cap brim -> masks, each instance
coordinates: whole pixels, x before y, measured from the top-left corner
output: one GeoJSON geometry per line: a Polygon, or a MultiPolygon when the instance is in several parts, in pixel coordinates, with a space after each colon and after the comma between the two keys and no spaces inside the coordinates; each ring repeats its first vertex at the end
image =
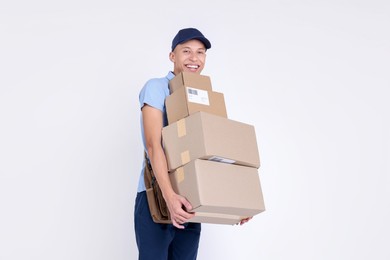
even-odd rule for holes
{"type": "Polygon", "coordinates": [[[210,49],[211,48],[211,44],[209,40],[207,38],[203,37],[195,37],[192,39],[196,39],[200,41],[204,44],[206,49],[210,49]]]}
{"type": "Polygon", "coordinates": [[[182,44],[188,41],[193,40],[198,40],[202,42],[205,46],[206,49],[210,49],[211,48],[211,44],[209,40],[207,38],[203,37],[199,37],[195,36],[196,37],[192,37],[184,40],[178,43],[174,46],[175,48],[178,44],[182,44]]]}

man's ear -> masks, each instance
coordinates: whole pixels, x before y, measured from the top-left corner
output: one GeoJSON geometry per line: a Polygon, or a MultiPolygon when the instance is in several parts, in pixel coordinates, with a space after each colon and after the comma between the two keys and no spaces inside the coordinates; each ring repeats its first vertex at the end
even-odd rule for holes
{"type": "Polygon", "coordinates": [[[170,52],[169,55],[169,59],[173,62],[175,62],[175,56],[174,52],[170,52]]]}

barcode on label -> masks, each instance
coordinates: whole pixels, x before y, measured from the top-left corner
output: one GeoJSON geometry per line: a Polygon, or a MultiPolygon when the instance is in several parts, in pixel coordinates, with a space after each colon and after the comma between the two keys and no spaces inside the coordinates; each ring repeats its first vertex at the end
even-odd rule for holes
{"type": "Polygon", "coordinates": [[[194,89],[189,88],[187,89],[189,94],[196,95],[198,95],[198,91],[194,89]]]}

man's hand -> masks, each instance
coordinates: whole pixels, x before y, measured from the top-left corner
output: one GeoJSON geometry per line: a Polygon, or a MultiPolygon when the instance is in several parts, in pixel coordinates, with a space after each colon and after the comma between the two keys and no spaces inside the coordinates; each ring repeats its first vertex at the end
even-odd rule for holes
{"type": "Polygon", "coordinates": [[[246,223],[254,217],[247,217],[249,218],[242,219],[239,224],[240,225],[242,225],[246,223]]]}
{"type": "Polygon", "coordinates": [[[171,219],[174,226],[180,229],[184,229],[185,228],[182,224],[186,223],[191,218],[196,214],[192,213],[186,212],[191,210],[192,208],[191,204],[190,204],[186,198],[175,193],[172,193],[166,200],[167,205],[170,212],[171,219]]]}

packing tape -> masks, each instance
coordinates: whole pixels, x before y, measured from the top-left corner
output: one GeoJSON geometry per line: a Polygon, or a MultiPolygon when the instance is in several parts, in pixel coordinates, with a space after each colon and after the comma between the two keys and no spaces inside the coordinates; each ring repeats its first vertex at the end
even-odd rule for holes
{"type": "Polygon", "coordinates": [[[186,134],[186,130],[185,119],[179,119],[181,120],[177,121],[177,128],[178,136],[179,138],[185,136],[186,134]]]}
{"type": "Polygon", "coordinates": [[[181,167],[177,169],[176,172],[177,182],[178,184],[182,182],[182,180],[183,182],[185,177],[184,174],[184,169],[185,168],[181,167]]]}
{"type": "Polygon", "coordinates": [[[181,159],[182,165],[183,165],[189,162],[190,160],[190,155],[189,150],[187,150],[181,153],[181,159]]]}

